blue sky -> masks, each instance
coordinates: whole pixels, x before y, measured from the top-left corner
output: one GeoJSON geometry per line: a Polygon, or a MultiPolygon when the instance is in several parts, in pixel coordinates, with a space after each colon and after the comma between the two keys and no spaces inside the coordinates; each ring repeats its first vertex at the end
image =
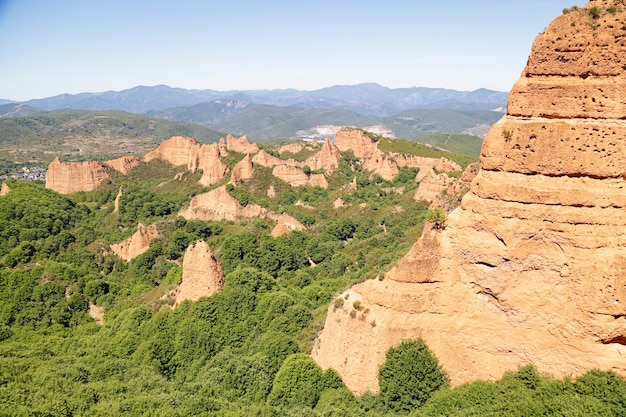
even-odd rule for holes
{"type": "Polygon", "coordinates": [[[138,85],[166,84],[173,87],[220,90],[292,88],[311,90],[334,85],[374,82],[393,88],[418,86],[473,90],[483,87],[503,91],[509,91],[523,69],[534,39],[565,8],[586,3],[574,0],[479,1],[455,0],[422,1],[418,0],[255,0],[192,1],[188,0],[0,0],[0,98],[19,100],[46,97],[64,93],[95,92],[126,89],[138,85]]]}

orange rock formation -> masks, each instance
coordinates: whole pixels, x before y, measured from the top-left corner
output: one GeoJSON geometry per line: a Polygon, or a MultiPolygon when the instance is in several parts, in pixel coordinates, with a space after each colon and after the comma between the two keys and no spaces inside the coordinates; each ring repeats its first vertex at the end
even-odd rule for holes
{"type": "Polygon", "coordinates": [[[246,153],[251,154],[255,153],[259,151],[258,145],[255,143],[250,144],[249,139],[245,136],[241,136],[240,138],[236,138],[229,133],[225,141],[227,150],[240,153],[246,153]]]}
{"type": "Polygon", "coordinates": [[[449,214],[444,230],[427,230],[405,258],[381,280],[368,280],[339,295],[351,301],[336,309],[332,302],[325,325],[311,354],[320,365],[338,370],[347,386],[355,392],[378,391],[377,372],[388,348],[407,338],[422,337],[437,356],[454,386],[477,379],[498,379],[504,372],[529,363],[554,377],[575,376],[594,368],[613,370],[626,377],[626,213],[626,142],[620,139],[626,134],[626,90],[624,86],[626,46],[626,8],[610,14],[605,7],[616,2],[590,1],[585,7],[601,7],[601,16],[594,20],[585,9],[558,16],[536,39],[527,66],[510,94],[507,115],[492,127],[483,144],[480,169],[460,207],[449,214]],[[350,314],[357,299],[364,308],[354,319],[350,314]]]}
{"type": "Polygon", "coordinates": [[[320,150],[315,154],[305,160],[304,165],[309,166],[313,171],[323,169],[328,173],[331,173],[337,169],[338,169],[341,156],[340,150],[332,143],[327,139],[320,150]]]}
{"type": "Polygon", "coordinates": [[[272,175],[288,183],[292,186],[319,186],[325,189],[329,187],[327,180],[323,174],[307,174],[300,168],[288,165],[276,165],[272,171],[272,175]]]}
{"type": "Polygon", "coordinates": [[[243,179],[249,179],[253,177],[253,168],[254,170],[252,159],[248,153],[243,159],[234,166],[231,175],[231,183],[236,184],[243,179]]]}
{"type": "Polygon", "coordinates": [[[109,177],[107,170],[99,163],[95,161],[79,162],[62,162],[57,156],[49,165],[46,174],[46,187],[62,194],[70,194],[82,191],[90,191],[98,187],[103,181],[109,177]]]}
{"type": "Polygon", "coordinates": [[[111,244],[110,247],[111,251],[120,258],[126,261],[129,261],[142,254],[147,251],[151,240],[160,237],[160,233],[155,223],[147,227],[139,222],[137,230],[131,237],[121,242],[115,244],[111,244]]]}
{"type": "Polygon", "coordinates": [[[175,300],[175,306],[180,305],[184,300],[197,301],[200,297],[209,296],[220,291],[224,285],[224,274],[220,265],[208,245],[205,241],[197,241],[189,246],[185,252],[183,262],[183,269],[182,282],[173,292],[175,300]]]}
{"type": "Polygon", "coordinates": [[[164,160],[175,166],[186,166],[189,171],[194,172],[198,169],[203,169],[203,174],[199,182],[203,185],[208,186],[217,183],[225,176],[228,171],[228,167],[220,161],[220,150],[218,144],[201,144],[192,138],[179,136],[175,136],[161,143],[158,148],[146,154],[143,159],[146,162],[156,159],[164,160]]]}
{"type": "Polygon", "coordinates": [[[194,219],[219,221],[220,220],[230,220],[235,221],[259,218],[268,218],[279,223],[284,223],[286,227],[292,230],[304,230],[305,228],[298,220],[286,214],[278,215],[269,211],[263,207],[255,204],[249,204],[243,206],[233,197],[228,192],[225,186],[221,186],[211,191],[195,196],[191,201],[189,207],[183,208],[178,214],[188,220],[194,219]]]}
{"type": "Polygon", "coordinates": [[[7,195],[11,190],[11,188],[5,183],[7,182],[3,182],[1,187],[0,190],[0,196],[7,195]]]}
{"type": "Polygon", "coordinates": [[[377,143],[367,136],[362,130],[347,127],[343,127],[338,131],[335,137],[335,144],[340,151],[345,151],[352,150],[356,158],[368,158],[372,156],[377,148],[377,143]]]}
{"type": "Polygon", "coordinates": [[[377,149],[373,154],[372,157],[363,164],[363,168],[368,171],[372,171],[376,174],[380,175],[383,179],[391,181],[399,174],[398,166],[394,159],[393,159],[383,152],[377,149]]]}
{"type": "Polygon", "coordinates": [[[454,184],[457,180],[444,173],[440,174],[436,174],[431,168],[426,176],[426,177],[422,179],[414,195],[414,199],[418,201],[425,200],[430,202],[434,201],[443,190],[446,190],[454,184]]]}
{"type": "Polygon", "coordinates": [[[306,227],[293,217],[289,215],[283,214],[278,215],[271,215],[270,217],[278,223],[271,232],[270,235],[274,237],[280,236],[288,233],[295,230],[302,231],[306,229],[306,227]]]}
{"type": "Polygon", "coordinates": [[[141,163],[141,159],[136,156],[124,156],[116,159],[103,162],[103,164],[125,175],[131,170],[137,166],[141,163]]]}
{"type": "Polygon", "coordinates": [[[272,167],[277,165],[281,165],[285,163],[285,161],[278,157],[269,154],[263,150],[260,150],[252,159],[253,164],[257,164],[266,167],[272,167]]]}

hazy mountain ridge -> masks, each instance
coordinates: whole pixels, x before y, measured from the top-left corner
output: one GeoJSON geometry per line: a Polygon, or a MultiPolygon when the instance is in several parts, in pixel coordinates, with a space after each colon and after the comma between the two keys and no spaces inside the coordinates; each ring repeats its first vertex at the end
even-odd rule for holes
{"type": "Polygon", "coordinates": [[[139,113],[176,107],[188,107],[199,103],[221,99],[240,99],[242,95],[247,96],[245,100],[258,104],[265,104],[281,106],[301,106],[305,104],[316,108],[341,107],[361,114],[373,116],[386,116],[405,109],[433,106],[445,101],[446,106],[461,104],[470,104],[482,109],[492,109],[506,106],[507,93],[481,89],[470,92],[439,88],[414,87],[393,89],[373,83],[354,85],[339,85],[311,91],[291,89],[261,90],[231,90],[227,91],[207,90],[191,90],[160,85],[151,87],[139,86],[120,91],[109,91],[92,93],[66,94],[46,98],[29,100],[22,103],[44,110],[73,109],[92,110],[122,110],[134,113],[139,113]]]}

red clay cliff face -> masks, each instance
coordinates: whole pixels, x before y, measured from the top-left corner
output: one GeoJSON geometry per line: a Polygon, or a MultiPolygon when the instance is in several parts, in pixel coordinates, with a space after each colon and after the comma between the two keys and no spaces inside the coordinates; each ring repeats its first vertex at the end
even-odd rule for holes
{"type": "MultiPolygon", "coordinates": [[[[453,386],[479,379],[498,379],[505,372],[530,363],[553,377],[576,376],[595,368],[612,370],[626,377],[626,212],[626,114],[625,61],[626,10],[611,14],[604,11],[600,18],[593,20],[585,10],[572,11],[557,18],[535,41],[527,66],[509,97],[508,114],[492,127],[483,144],[480,169],[460,207],[449,214],[444,230],[428,230],[404,259],[381,280],[368,280],[338,295],[350,300],[340,308],[330,308],[325,326],[317,340],[312,355],[321,366],[336,368],[351,391],[378,391],[377,372],[388,348],[405,339],[421,336],[438,357],[453,386]],[[352,304],[358,299],[366,312],[351,318],[352,304]]],[[[593,1],[588,7],[617,3],[593,1]]]]}
{"type": "Polygon", "coordinates": [[[46,187],[55,191],[61,194],[70,194],[82,191],[91,191],[98,187],[109,175],[106,168],[96,161],[78,162],[62,162],[57,156],[49,165],[46,174],[46,187]]]}

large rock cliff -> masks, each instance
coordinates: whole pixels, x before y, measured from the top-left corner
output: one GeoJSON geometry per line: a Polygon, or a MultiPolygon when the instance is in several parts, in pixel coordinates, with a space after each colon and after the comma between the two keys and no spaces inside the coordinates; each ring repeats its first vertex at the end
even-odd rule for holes
{"type": "Polygon", "coordinates": [[[314,346],[313,357],[321,366],[336,368],[349,388],[356,392],[378,391],[377,372],[388,348],[407,338],[422,337],[440,360],[453,386],[477,379],[497,379],[505,372],[529,363],[551,376],[578,375],[592,368],[609,369],[626,376],[626,150],[626,42],[626,8],[618,2],[592,1],[580,10],[574,9],[556,19],[535,40],[525,71],[509,95],[508,114],[489,131],[482,149],[480,170],[459,208],[449,214],[445,229],[427,230],[408,255],[381,280],[366,281],[337,296],[350,302],[332,304],[324,327],[314,346]],[[355,301],[360,301],[359,310],[353,313],[355,301]]]}
{"type": "Polygon", "coordinates": [[[78,162],[63,162],[57,156],[49,165],[46,174],[46,187],[62,194],[70,194],[82,191],[91,191],[98,187],[109,175],[106,168],[96,161],[78,162]]]}

